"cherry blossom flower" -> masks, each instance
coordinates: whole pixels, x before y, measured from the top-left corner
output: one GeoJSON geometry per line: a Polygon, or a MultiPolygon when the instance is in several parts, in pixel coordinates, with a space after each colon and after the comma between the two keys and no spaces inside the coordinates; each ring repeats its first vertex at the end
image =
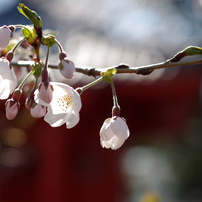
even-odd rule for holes
{"type": "Polygon", "coordinates": [[[0,50],[2,50],[6,48],[8,44],[10,39],[11,39],[12,35],[12,33],[10,29],[5,25],[3,26],[1,26],[0,29],[0,50]]]}
{"type": "Polygon", "coordinates": [[[61,61],[59,65],[59,70],[60,72],[63,76],[64,77],[68,79],[72,79],[74,75],[75,70],[75,66],[73,62],[70,60],[66,58],[65,58],[62,60],[61,61]]]}
{"type": "Polygon", "coordinates": [[[114,116],[114,117],[106,119],[103,124],[100,130],[100,142],[102,147],[109,148],[115,150],[121,147],[125,141],[129,136],[129,130],[125,120],[123,118],[114,116]]]}
{"type": "Polygon", "coordinates": [[[10,64],[8,60],[5,58],[0,58],[0,99],[7,99],[9,96],[14,90],[17,86],[17,79],[13,69],[10,64]]]}
{"type": "Polygon", "coordinates": [[[79,112],[81,108],[81,100],[80,96],[77,91],[68,85],[62,83],[54,82],[50,82],[53,88],[53,96],[52,101],[48,104],[41,99],[40,100],[38,88],[35,92],[35,99],[36,103],[40,104],[47,107],[47,113],[44,117],[44,120],[48,123],[53,127],[58,127],[66,123],[66,128],[71,128],[75,126],[79,121],[80,117],[79,116],[79,112]]]}
{"type": "Polygon", "coordinates": [[[14,100],[15,99],[10,99],[6,101],[5,106],[6,114],[6,118],[9,120],[13,120],[16,116],[18,113],[20,106],[19,102],[14,100]]]}

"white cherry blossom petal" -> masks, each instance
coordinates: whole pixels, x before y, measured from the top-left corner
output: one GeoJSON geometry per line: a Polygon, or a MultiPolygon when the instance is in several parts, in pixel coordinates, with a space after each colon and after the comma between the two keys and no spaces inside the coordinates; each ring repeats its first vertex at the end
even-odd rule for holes
{"type": "Polygon", "coordinates": [[[64,124],[65,124],[66,118],[65,120],[65,115],[63,114],[54,114],[50,112],[50,108],[48,108],[48,112],[47,113],[44,117],[44,120],[48,123],[53,127],[58,127],[64,124]]]}
{"type": "Polygon", "coordinates": [[[116,136],[123,139],[127,139],[129,136],[129,131],[128,127],[126,123],[121,117],[117,117],[116,120],[113,120],[111,125],[111,129],[116,136]]]}
{"type": "Polygon", "coordinates": [[[68,120],[66,120],[66,127],[69,128],[67,129],[72,128],[76,125],[77,125],[78,121],[79,123],[80,117],[74,112],[72,112],[71,117],[70,116],[68,120]]]}
{"type": "Polygon", "coordinates": [[[16,76],[13,69],[10,65],[9,61],[8,60],[4,58],[0,58],[0,99],[7,99],[17,86],[18,83],[17,80],[16,76]]]}

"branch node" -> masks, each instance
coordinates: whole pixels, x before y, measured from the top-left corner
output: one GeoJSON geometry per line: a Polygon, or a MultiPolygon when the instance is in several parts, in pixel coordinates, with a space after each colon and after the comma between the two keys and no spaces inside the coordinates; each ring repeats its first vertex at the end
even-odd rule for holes
{"type": "Polygon", "coordinates": [[[131,67],[129,65],[121,63],[122,64],[120,64],[114,68],[118,69],[129,69],[131,67]]]}
{"type": "Polygon", "coordinates": [[[87,75],[90,76],[96,77],[96,75],[95,68],[91,68],[90,70],[89,68],[87,75]]]}
{"type": "Polygon", "coordinates": [[[149,68],[151,69],[139,69],[137,72],[137,74],[140,74],[146,76],[144,75],[148,75],[152,73],[153,71],[153,69],[149,68]]]}

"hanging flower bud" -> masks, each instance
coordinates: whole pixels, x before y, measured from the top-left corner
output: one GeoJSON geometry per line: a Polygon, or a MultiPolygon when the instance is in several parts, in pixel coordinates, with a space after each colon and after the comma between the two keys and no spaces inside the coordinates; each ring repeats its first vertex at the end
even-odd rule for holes
{"type": "Polygon", "coordinates": [[[39,118],[43,117],[46,113],[46,107],[42,106],[44,105],[37,104],[33,104],[33,105],[30,110],[31,116],[35,118],[39,118]]]}
{"type": "Polygon", "coordinates": [[[5,104],[6,116],[7,119],[10,120],[14,119],[16,116],[20,108],[20,105],[19,100],[22,93],[22,91],[18,89],[16,89],[13,94],[11,99],[8,99],[5,104]]]}
{"type": "Polygon", "coordinates": [[[16,116],[18,113],[20,106],[19,102],[14,100],[15,99],[10,99],[6,101],[5,106],[6,114],[6,118],[9,120],[13,120],[16,116]]]}
{"type": "Polygon", "coordinates": [[[72,79],[74,75],[75,70],[75,66],[73,62],[70,60],[66,58],[64,58],[59,64],[59,70],[60,72],[63,76],[64,77],[68,79],[72,79]]]}
{"type": "Polygon", "coordinates": [[[3,26],[1,26],[0,29],[0,50],[2,50],[6,48],[8,44],[10,39],[11,39],[12,35],[12,32],[10,28],[5,25],[3,26]]]}
{"type": "Polygon", "coordinates": [[[51,82],[42,82],[40,83],[39,84],[38,89],[39,93],[38,95],[39,99],[40,99],[46,103],[48,104],[52,101],[53,93],[53,88],[51,84],[49,83],[51,82]]]}
{"type": "Polygon", "coordinates": [[[29,111],[34,103],[35,103],[34,98],[33,96],[29,96],[31,97],[27,97],[25,102],[25,106],[29,111]]]}
{"type": "Polygon", "coordinates": [[[100,142],[102,147],[109,148],[115,150],[121,147],[125,141],[129,136],[129,130],[125,120],[123,118],[114,116],[114,117],[106,119],[103,124],[103,125],[100,130],[100,142]]]}
{"type": "Polygon", "coordinates": [[[39,118],[43,117],[46,113],[46,107],[45,107],[41,105],[36,103],[34,99],[34,92],[31,92],[30,97],[26,98],[26,100],[25,105],[28,110],[30,110],[30,112],[31,116],[35,118],[39,118]]]}

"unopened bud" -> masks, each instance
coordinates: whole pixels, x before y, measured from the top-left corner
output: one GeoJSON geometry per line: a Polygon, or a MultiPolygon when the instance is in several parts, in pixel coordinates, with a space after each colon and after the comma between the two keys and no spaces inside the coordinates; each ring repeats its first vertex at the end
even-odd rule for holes
{"type": "Polygon", "coordinates": [[[74,75],[75,70],[75,66],[73,62],[70,60],[66,58],[64,58],[59,64],[59,70],[63,77],[67,78],[68,79],[72,79],[74,75]]]}
{"type": "Polygon", "coordinates": [[[6,104],[5,102],[6,117],[8,120],[13,120],[16,116],[19,110],[20,106],[19,102],[16,101],[12,99],[8,99],[10,100],[7,100],[6,104]]]}
{"type": "Polygon", "coordinates": [[[39,118],[43,117],[46,113],[46,107],[43,106],[39,104],[34,104],[31,108],[30,110],[31,116],[35,118],[39,118]]]}
{"type": "Polygon", "coordinates": [[[53,86],[48,82],[41,82],[39,85],[38,89],[39,91],[39,95],[38,95],[40,99],[47,103],[50,103],[52,101],[53,93],[53,86]]]}

